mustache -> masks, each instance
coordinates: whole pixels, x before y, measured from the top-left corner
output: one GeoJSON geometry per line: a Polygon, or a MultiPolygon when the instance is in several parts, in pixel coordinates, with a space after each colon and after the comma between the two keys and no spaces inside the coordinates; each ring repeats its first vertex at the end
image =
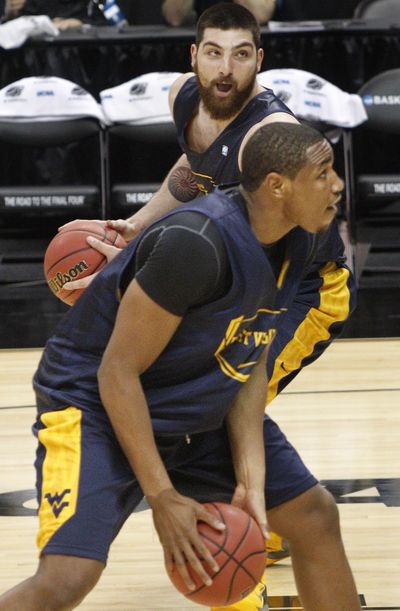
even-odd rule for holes
{"type": "Polygon", "coordinates": [[[211,86],[221,84],[227,84],[235,86],[237,86],[237,84],[236,80],[232,77],[228,76],[229,77],[221,77],[213,79],[210,83],[211,86]]]}

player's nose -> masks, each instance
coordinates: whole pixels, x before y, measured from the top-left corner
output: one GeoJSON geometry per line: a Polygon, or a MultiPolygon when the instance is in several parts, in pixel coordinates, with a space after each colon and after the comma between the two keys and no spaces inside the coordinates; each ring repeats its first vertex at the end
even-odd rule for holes
{"type": "Polygon", "coordinates": [[[231,75],[232,71],[231,61],[229,56],[227,55],[223,55],[220,60],[219,69],[220,74],[224,76],[228,76],[231,75]]]}
{"type": "Polygon", "coordinates": [[[332,191],[336,194],[337,194],[341,193],[344,189],[344,182],[334,171],[334,176],[332,186],[332,191]]]}

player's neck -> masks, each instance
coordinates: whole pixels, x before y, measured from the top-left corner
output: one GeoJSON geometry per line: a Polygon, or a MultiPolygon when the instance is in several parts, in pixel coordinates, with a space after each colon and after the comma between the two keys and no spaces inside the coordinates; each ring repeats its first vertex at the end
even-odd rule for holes
{"type": "Polygon", "coordinates": [[[255,193],[248,193],[241,188],[241,193],[245,201],[249,220],[252,229],[258,241],[265,245],[273,244],[281,239],[296,226],[289,222],[283,215],[279,206],[276,205],[276,202],[270,202],[264,197],[262,198],[255,193]]]}

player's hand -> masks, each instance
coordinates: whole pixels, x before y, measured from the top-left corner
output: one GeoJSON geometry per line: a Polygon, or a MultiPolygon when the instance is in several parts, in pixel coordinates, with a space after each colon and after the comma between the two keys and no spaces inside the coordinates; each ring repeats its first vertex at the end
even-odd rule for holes
{"type": "Polygon", "coordinates": [[[243,483],[238,483],[231,501],[231,504],[241,508],[248,512],[256,521],[259,525],[265,539],[269,539],[268,524],[266,514],[266,510],[264,490],[253,489],[251,488],[246,488],[243,483]]]}
{"type": "Polygon", "coordinates": [[[106,222],[109,227],[117,231],[125,240],[127,242],[131,241],[137,235],[145,228],[145,224],[138,220],[134,219],[129,221],[121,219],[115,220],[110,220],[106,222]]]}
{"type": "MultiPolygon", "coordinates": [[[[109,244],[107,244],[98,239],[91,236],[88,236],[86,239],[87,243],[93,248],[97,250],[107,258],[107,262],[110,262],[122,249],[109,244]]],[[[95,277],[99,271],[92,274],[83,278],[67,282],[63,285],[63,289],[68,290],[84,289],[88,287],[95,277]]]]}
{"type": "Polygon", "coordinates": [[[197,521],[203,521],[218,530],[224,530],[225,525],[199,503],[188,497],[180,495],[177,491],[171,488],[162,492],[155,497],[148,497],[148,501],[152,509],[154,524],[164,550],[164,556],[166,568],[170,572],[174,563],[187,586],[192,591],[195,587],[187,569],[188,562],[205,585],[211,585],[212,580],[202,566],[199,556],[204,559],[215,573],[220,568],[201,538],[197,529],[197,521]]]}
{"type": "MultiPolygon", "coordinates": [[[[58,232],[64,229],[73,230],[76,228],[81,229],[81,223],[87,221],[88,219],[75,219],[73,220],[68,222],[58,227],[58,232]]],[[[97,224],[98,223],[104,227],[107,225],[107,221],[98,219],[95,219],[97,224]]],[[[94,219],[90,219],[89,220],[93,220],[94,219]]]]}

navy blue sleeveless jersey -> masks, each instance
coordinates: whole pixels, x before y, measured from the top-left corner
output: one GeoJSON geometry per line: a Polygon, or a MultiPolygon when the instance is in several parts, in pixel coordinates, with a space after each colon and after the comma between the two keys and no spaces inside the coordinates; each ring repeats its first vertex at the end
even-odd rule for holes
{"type": "MultiPolygon", "coordinates": [[[[200,212],[214,222],[224,241],[232,274],[232,282],[226,294],[214,301],[188,310],[171,341],[153,365],[140,377],[148,403],[154,430],[157,435],[171,435],[196,433],[219,428],[234,397],[248,377],[261,352],[274,336],[280,320],[296,294],[301,274],[312,246],[312,236],[297,228],[286,236],[286,252],[281,272],[277,280],[265,253],[255,237],[239,203],[243,200],[236,189],[225,193],[218,190],[181,208],[200,212]]],[[[99,273],[74,306],[65,316],[48,342],[34,379],[39,413],[72,406],[91,411],[103,410],[97,383],[97,372],[103,353],[111,334],[118,309],[121,281],[125,268],[131,263],[140,240],[140,235],[99,273]]]]}
{"type": "Polygon", "coordinates": [[[268,89],[252,98],[239,114],[214,141],[206,151],[199,153],[191,150],[186,143],[185,134],[186,127],[196,112],[200,100],[196,77],[191,77],[182,86],[175,100],[173,111],[179,145],[188,158],[192,171],[195,176],[199,190],[204,193],[209,193],[217,186],[239,182],[238,154],[244,136],[251,127],[272,113],[281,112],[293,114],[285,104],[276,97],[272,90],[268,89]]]}

